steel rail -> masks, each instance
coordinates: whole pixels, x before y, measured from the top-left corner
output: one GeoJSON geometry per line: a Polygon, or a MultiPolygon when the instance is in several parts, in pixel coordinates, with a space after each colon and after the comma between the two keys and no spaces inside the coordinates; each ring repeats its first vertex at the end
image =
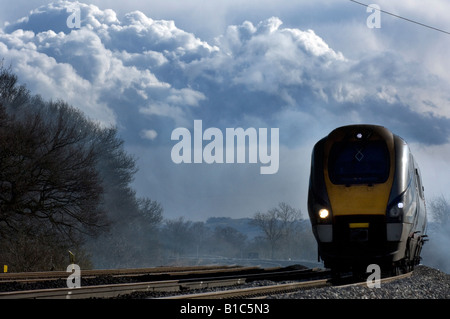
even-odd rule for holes
{"type": "Polygon", "coordinates": [[[75,288],[62,288],[44,289],[20,291],[4,292],[0,293],[0,299],[73,299],[96,298],[107,298],[120,296],[122,294],[128,294],[137,291],[155,291],[158,289],[171,289],[176,283],[168,281],[170,282],[154,282],[134,284],[105,285],[97,286],[90,286],[75,288]]]}
{"type": "Polygon", "coordinates": [[[235,278],[233,279],[190,282],[183,283],[179,280],[158,281],[154,282],[133,283],[106,285],[90,286],[75,288],[63,288],[45,289],[21,291],[5,292],[0,293],[0,299],[75,299],[98,298],[112,298],[130,294],[136,292],[178,292],[182,290],[218,287],[240,284],[245,282],[245,278],[235,278]]]}
{"type": "MultiPolygon", "coordinates": [[[[367,281],[341,285],[332,285],[329,279],[322,279],[318,280],[314,280],[302,282],[273,285],[258,287],[227,290],[214,292],[210,292],[182,295],[177,295],[159,298],[160,299],[216,299],[239,298],[256,298],[275,294],[286,293],[291,293],[302,289],[323,288],[321,287],[331,286],[341,288],[367,285],[367,281]]],[[[412,272],[407,273],[380,279],[380,283],[386,283],[410,277],[412,272]]]]}
{"type": "MultiPolygon", "coordinates": [[[[388,283],[394,281],[404,279],[412,276],[413,272],[413,271],[406,273],[388,277],[385,277],[380,279],[380,284],[384,283],[388,283]]],[[[341,288],[351,287],[358,286],[362,286],[367,285],[367,281],[363,281],[359,282],[341,285],[337,285],[334,287],[341,288]]]]}
{"type": "MultiPolygon", "coordinates": [[[[258,269],[258,267],[225,266],[224,266],[192,266],[188,267],[165,267],[143,268],[121,269],[110,269],[88,270],[81,270],[81,277],[86,278],[90,278],[98,276],[132,276],[147,275],[176,274],[180,275],[200,273],[234,271],[232,270],[240,271],[258,269]]],[[[0,273],[0,284],[5,282],[18,281],[27,282],[49,280],[66,279],[70,273],[63,271],[51,271],[47,272],[33,272],[11,273],[0,273]]]]}
{"type": "Polygon", "coordinates": [[[195,294],[177,295],[159,298],[157,299],[218,299],[241,298],[247,298],[251,297],[256,298],[261,296],[265,296],[273,294],[286,293],[303,289],[319,288],[321,287],[330,286],[329,279],[318,279],[320,280],[315,280],[300,282],[289,283],[256,287],[238,289],[234,289],[212,292],[199,293],[195,294]]]}

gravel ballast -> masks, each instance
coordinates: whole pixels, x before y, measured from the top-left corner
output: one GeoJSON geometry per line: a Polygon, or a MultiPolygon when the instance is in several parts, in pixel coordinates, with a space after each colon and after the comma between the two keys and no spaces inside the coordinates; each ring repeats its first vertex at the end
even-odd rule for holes
{"type": "Polygon", "coordinates": [[[406,278],[386,283],[381,283],[381,288],[370,288],[365,285],[361,286],[339,287],[329,287],[299,291],[293,293],[276,295],[270,297],[277,299],[450,299],[450,275],[435,269],[420,265],[416,267],[411,277],[406,278]]]}

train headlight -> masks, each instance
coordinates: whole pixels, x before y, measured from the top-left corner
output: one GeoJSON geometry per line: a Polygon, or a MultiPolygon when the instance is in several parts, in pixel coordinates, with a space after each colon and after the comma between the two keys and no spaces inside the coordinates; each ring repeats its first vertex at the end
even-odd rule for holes
{"type": "Polygon", "coordinates": [[[404,203],[403,202],[399,202],[395,205],[393,205],[389,211],[389,216],[393,218],[396,218],[400,216],[403,212],[404,203]]]}
{"type": "Polygon", "coordinates": [[[327,209],[323,208],[319,210],[318,214],[321,219],[326,219],[329,215],[329,211],[327,209]]]}

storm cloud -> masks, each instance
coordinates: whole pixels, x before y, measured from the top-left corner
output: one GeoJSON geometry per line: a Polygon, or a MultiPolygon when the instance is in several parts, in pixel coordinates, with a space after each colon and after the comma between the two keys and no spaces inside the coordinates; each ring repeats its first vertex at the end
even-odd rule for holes
{"type": "Polygon", "coordinates": [[[281,17],[269,16],[257,21],[245,20],[226,26],[221,34],[207,41],[193,33],[179,28],[174,20],[155,19],[140,11],[131,11],[120,16],[114,10],[78,2],[58,1],[34,9],[27,15],[4,26],[0,33],[0,55],[32,92],[49,99],[62,99],[85,112],[87,116],[105,125],[117,125],[129,150],[138,157],[139,172],[135,183],[138,193],[161,201],[169,217],[184,215],[192,219],[213,216],[250,216],[257,210],[264,210],[283,200],[304,210],[310,151],[314,142],[338,126],[354,123],[371,123],[385,126],[422,150],[437,146],[448,147],[450,132],[448,79],[431,72],[414,57],[408,58],[401,54],[384,48],[363,56],[333,48],[317,30],[285,26],[281,17]],[[183,127],[192,130],[195,119],[203,120],[203,127],[232,128],[280,128],[280,170],[273,176],[259,176],[258,167],[247,164],[218,166],[204,164],[178,165],[171,162],[170,153],[173,143],[169,135],[176,127],[183,127]],[[75,10],[79,10],[81,28],[69,28],[66,20],[75,10]]]}

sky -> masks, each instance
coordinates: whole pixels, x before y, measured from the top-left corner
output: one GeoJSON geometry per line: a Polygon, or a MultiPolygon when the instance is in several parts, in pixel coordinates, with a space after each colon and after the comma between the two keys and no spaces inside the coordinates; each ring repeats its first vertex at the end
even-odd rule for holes
{"type": "MultiPolygon", "coordinates": [[[[63,1],[19,0],[8,2],[1,0],[0,25],[0,55],[32,92],[48,99],[63,99],[102,125],[117,125],[127,151],[136,157],[139,169],[133,185],[138,194],[162,203],[165,219],[184,217],[188,220],[205,220],[209,217],[252,217],[257,211],[264,212],[284,201],[307,215],[306,203],[311,152],[314,144],[335,128],[344,125],[362,123],[382,125],[404,138],[409,144],[421,169],[427,198],[449,195],[450,121],[450,61],[447,57],[450,47],[450,35],[381,12],[379,16],[379,28],[370,28],[367,23],[378,17],[363,6],[348,0],[289,1],[247,0],[209,1],[193,0],[135,1],[63,1]],[[267,148],[273,150],[279,162],[275,173],[263,174],[265,144],[252,145],[260,152],[252,163],[248,156],[243,163],[232,162],[214,163],[194,163],[194,149],[209,146],[226,153],[226,131],[237,128],[254,129],[260,141],[264,128],[269,134],[267,148]],[[182,138],[171,134],[175,132],[189,132],[192,149],[192,163],[175,163],[172,153],[182,138]],[[201,121],[201,132],[214,132],[214,142],[194,133],[194,120],[201,121]],[[279,143],[270,142],[272,129],[279,129],[279,143]]],[[[383,10],[450,32],[450,22],[445,14],[450,11],[450,2],[443,0],[378,1],[364,2],[376,4],[383,10]]]]}

